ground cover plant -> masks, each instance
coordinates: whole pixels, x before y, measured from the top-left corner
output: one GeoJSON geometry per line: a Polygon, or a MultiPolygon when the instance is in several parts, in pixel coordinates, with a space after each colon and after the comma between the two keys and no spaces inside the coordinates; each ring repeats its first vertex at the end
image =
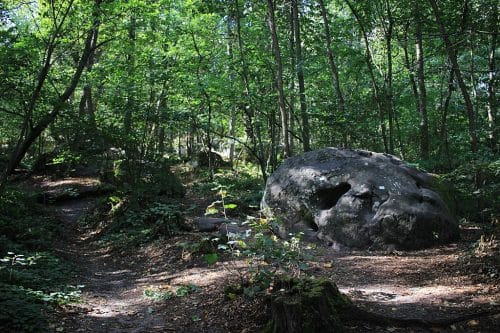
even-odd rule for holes
{"type": "Polygon", "coordinates": [[[0,319],[2,330],[8,332],[36,332],[48,330],[48,319],[57,307],[79,301],[81,286],[71,285],[75,267],[55,253],[53,246],[54,238],[61,233],[61,226],[59,222],[46,208],[36,202],[36,196],[19,189],[8,188],[0,198],[0,252],[0,319]]]}

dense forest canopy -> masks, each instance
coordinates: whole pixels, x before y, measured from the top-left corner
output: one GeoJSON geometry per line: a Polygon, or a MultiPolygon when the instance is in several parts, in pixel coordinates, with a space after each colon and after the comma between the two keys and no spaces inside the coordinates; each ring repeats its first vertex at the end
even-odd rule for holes
{"type": "Polygon", "coordinates": [[[189,157],[201,150],[222,152],[232,160],[237,156],[257,163],[264,178],[287,156],[323,146],[342,146],[391,153],[432,170],[449,171],[466,161],[493,161],[498,147],[498,117],[496,93],[498,6],[495,0],[363,1],[342,0],[328,1],[247,1],[243,0],[187,1],[161,0],[25,1],[9,0],[0,4],[0,81],[0,130],[3,172],[2,185],[16,167],[58,147],[58,153],[74,159],[106,153],[110,148],[121,149],[128,160],[150,160],[170,156],[189,157]]]}
{"type": "Polygon", "coordinates": [[[346,326],[348,332],[407,332],[411,328],[442,331],[499,332],[500,182],[498,91],[498,0],[4,0],[0,2],[0,332],[166,332],[254,332],[266,328],[275,332],[325,332],[346,326]]]}

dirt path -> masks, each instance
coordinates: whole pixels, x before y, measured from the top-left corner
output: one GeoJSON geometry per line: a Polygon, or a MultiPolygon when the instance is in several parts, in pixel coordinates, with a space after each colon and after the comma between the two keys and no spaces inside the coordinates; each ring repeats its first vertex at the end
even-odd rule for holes
{"type": "Polygon", "coordinates": [[[87,238],[89,234],[78,226],[77,221],[93,203],[92,199],[76,199],[55,205],[56,214],[65,225],[66,232],[61,248],[67,258],[72,258],[81,270],[76,282],[85,286],[82,293],[83,303],[75,316],[65,318],[64,325],[65,331],[74,332],[162,332],[162,318],[155,312],[143,295],[144,284],[148,281],[142,281],[139,273],[130,269],[124,262],[120,262],[115,258],[108,251],[91,242],[87,238]]]}
{"type": "MultiPolygon", "coordinates": [[[[75,284],[85,285],[82,295],[83,303],[70,308],[60,319],[57,327],[65,332],[125,332],[230,332],[247,333],[261,331],[265,322],[266,307],[261,299],[248,300],[244,297],[228,300],[223,289],[230,283],[236,283],[248,267],[243,260],[239,261],[228,257],[209,267],[200,257],[186,255],[179,244],[198,242],[203,235],[187,233],[153,244],[120,252],[110,250],[91,240],[94,230],[85,229],[78,220],[93,204],[93,199],[75,199],[52,206],[66,229],[58,244],[60,252],[80,268],[75,284]],[[198,290],[189,295],[156,301],[144,296],[144,290],[171,291],[186,285],[194,285],[198,290]]],[[[397,318],[442,319],[494,308],[499,309],[500,291],[498,267],[480,258],[469,257],[471,241],[478,238],[479,230],[463,230],[466,240],[461,243],[443,247],[411,252],[380,253],[363,251],[341,253],[319,246],[309,264],[311,274],[325,276],[336,282],[341,291],[349,295],[354,302],[374,312],[397,318]]],[[[462,322],[432,331],[422,328],[377,327],[363,322],[349,324],[346,332],[500,332],[500,315],[492,315],[462,322]]],[[[191,203],[194,198],[186,198],[191,203]]]]}

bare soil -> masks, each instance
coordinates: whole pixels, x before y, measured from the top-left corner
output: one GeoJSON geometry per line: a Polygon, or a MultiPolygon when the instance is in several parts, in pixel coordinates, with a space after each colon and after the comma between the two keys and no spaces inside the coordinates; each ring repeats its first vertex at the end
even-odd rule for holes
{"type": "MultiPolygon", "coordinates": [[[[58,332],[259,332],[266,326],[268,308],[261,298],[246,299],[243,295],[230,300],[224,293],[224,288],[231,284],[238,284],[249,266],[243,261],[227,257],[210,266],[200,257],[182,248],[181,244],[198,242],[205,234],[187,233],[140,248],[132,248],[119,251],[104,247],[93,239],[94,230],[85,229],[78,219],[94,204],[92,199],[86,198],[62,202],[54,206],[54,211],[65,226],[65,232],[57,242],[57,247],[64,256],[76,263],[81,270],[73,283],[85,285],[81,303],[64,308],[51,326],[58,332]],[[195,285],[198,289],[186,295],[158,301],[144,295],[145,291],[152,291],[159,295],[176,291],[180,286],[195,285]]],[[[498,243],[492,242],[486,250],[476,253],[477,242],[483,232],[479,226],[467,225],[462,228],[462,241],[456,244],[419,251],[405,252],[381,252],[359,251],[340,252],[321,246],[310,250],[309,273],[329,278],[359,306],[373,312],[396,318],[415,318],[425,320],[451,319],[490,310],[489,315],[478,315],[463,321],[458,320],[445,327],[380,327],[364,321],[346,323],[346,332],[500,332],[500,272],[498,243]]],[[[210,200],[197,197],[197,193],[187,192],[186,205],[198,204],[200,209],[192,212],[191,219],[203,211],[210,200]]],[[[62,188],[68,183],[93,182],[89,179],[67,179],[58,185],[51,182],[40,184],[42,189],[62,188]]]]}

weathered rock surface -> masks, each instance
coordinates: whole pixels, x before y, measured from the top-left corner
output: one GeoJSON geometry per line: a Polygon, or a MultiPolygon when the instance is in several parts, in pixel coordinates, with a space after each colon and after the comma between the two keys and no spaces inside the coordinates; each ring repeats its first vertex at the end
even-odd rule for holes
{"type": "Polygon", "coordinates": [[[196,223],[194,223],[198,231],[203,232],[211,232],[218,231],[221,225],[225,223],[227,223],[227,219],[223,218],[201,217],[193,221],[196,223]]]}
{"type": "Polygon", "coordinates": [[[265,214],[282,222],[279,232],[284,238],[290,232],[315,230],[318,237],[337,247],[383,249],[418,249],[449,242],[458,238],[459,232],[458,223],[437,191],[440,186],[436,178],[411,166],[391,155],[359,150],[325,148],[289,158],[269,177],[261,204],[265,214]]]}
{"type": "Polygon", "coordinates": [[[200,217],[194,221],[196,229],[200,232],[217,232],[221,237],[223,236],[240,238],[244,238],[248,237],[251,230],[237,221],[223,218],[204,217],[200,217]]]}

